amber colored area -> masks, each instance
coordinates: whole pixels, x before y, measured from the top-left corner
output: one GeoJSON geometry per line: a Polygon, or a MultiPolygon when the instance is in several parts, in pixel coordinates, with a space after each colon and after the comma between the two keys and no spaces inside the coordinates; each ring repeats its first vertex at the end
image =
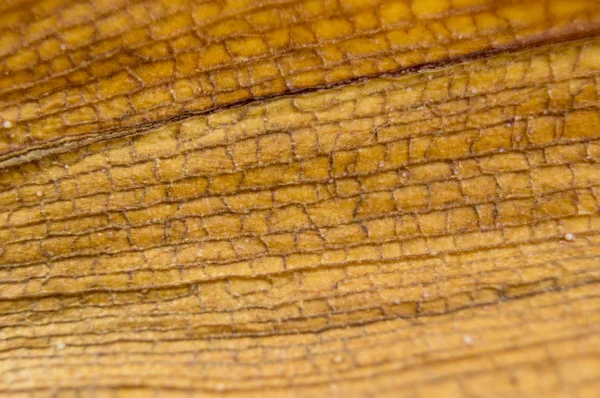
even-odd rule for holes
{"type": "Polygon", "coordinates": [[[600,38],[595,35],[600,7],[589,1],[359,0],[189,2],[185,1],[93,2],[15,0],[0,7],[0,108],[3,162],[0,166],[0,396],[13,397],[580,397],[597,397],[600,389],[600,295],[600,38]]]}
{"type": "Polygon", "coordinates": [[[12,126],[0,132],[0,161],[16,154],[28,154],[31,149],[53,146],[68,140],[96,140],[148,129],[153,124],[208,111],[227,105],[319,86],[335,84],[373,74],[402,70],[424,64],[442,62],[476,54],[594,34],[600,26],[600,4],[593,0],[305,0],[215,0],[211,1],[165,0],[146,1],[106,0],[89,1],[40,0],[19,6],[6,5],[0,12],[0,121],[10,121],[12,126]]]}

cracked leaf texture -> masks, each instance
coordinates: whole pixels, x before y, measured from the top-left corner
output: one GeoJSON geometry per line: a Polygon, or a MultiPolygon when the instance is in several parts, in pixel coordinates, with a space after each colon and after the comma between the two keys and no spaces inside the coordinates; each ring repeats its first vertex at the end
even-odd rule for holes
{"type": "Polygon", "coordinates": [[[600,385],[600,221],[600,3],[583,0],[393,0],[295,0],[131,1],[11,0],[0,5],[0,395],[8,397],[264,397],[332,396],[337,397],[598,397],[600,385]]]}

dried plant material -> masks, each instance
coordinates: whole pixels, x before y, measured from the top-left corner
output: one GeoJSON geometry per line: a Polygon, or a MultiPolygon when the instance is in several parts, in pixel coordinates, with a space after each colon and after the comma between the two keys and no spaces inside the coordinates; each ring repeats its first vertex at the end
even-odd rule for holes
{"type": "Polygon", "coordinates": [[[600,388],[600,316],[595,311],[600,270],[600,146],[598,5],[587,1],[268,1],[194,2],[11,3],[4,6],[0,98],[0,153],[0,393],[4,396],[293,396],[593,396],[600,388]]]}

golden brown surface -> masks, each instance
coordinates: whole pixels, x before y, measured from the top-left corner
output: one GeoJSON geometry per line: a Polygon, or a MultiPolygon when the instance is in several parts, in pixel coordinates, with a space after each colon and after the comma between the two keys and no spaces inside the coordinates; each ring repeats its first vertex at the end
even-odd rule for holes
{"type": "Polygon", "coordinates": [[[158,123],[248,100],[346,81],[350,79],[509,48],[593,34],[600,25],[600,3],[586,0],[415,0],[411,2],[371,0],[271,0],[199,1],[179,0],[145,1],[105,0],[87,3],[64,0],[54,0],[13,7],[7,5],[0,22],[0,121],[10,121],[11,127],[0,133],[0,160],[69,140],[98,139],[146,129],[158,123]]]}
{"type": "Polygon", "coordinates": [[[597,3],[584,1],[508,2],[440,1],[388,2],[346,1],[187,3],[126,3],[17,2],[4,5],[5,38],[33,21],[53,20],[44,27],[30,28],[3,51],[5,76],[0,81],[0,110],[37,108],[30,120],[14,114],[6,132],[8,152],[0,172],[0,395],[76,397],[182,396],[499,397],[596,397],[600,387],[600,201],[600,38],[595,37],[597,3]],[[291,41],[284,46],[203,70],[196,62],[210,46],[223,46],[232,57],[233,41],[279,37],[283,29],[291,41]],[[75,109],[101,109],[101,85],[113,90],[126,87],[112,109],[123,114],[69,125],[67,115],[75,109]],[[31,49],[37,55],[59,36],[72,63],[59,73],[50,68],[63,55],[17,68],[12,58],[31,49]],[[154,83],[120,87],[110,76],[138,77],[126,60],[138,66],[141,58],[173,67],[154,83]],[[210,80],[209,102],[202,102],[200,88],[184,102],[157,92],[210,80]],[[376,47],[373,37],[393,37],[393,29],[410,32],[410,46],[376,47]],[[181,52],[194,59],[194,78],[173,73],[188,64],[174,49],[194,36],[198,41],[181,52]],[[317,86],[413,66],[402,74],[371,76],[324,89],[317,86]],[[235,70],[234,87],[221,87],[216,74],[235,70]],[[134,107],[137,96],[148,95],[161,109],[134,107]],[[326,63],[322,54],[329,48],[342,52],[341,63],[326,63]],[[264,80],[242,80],[242,70],[265,72],[264,80]],[[319,26],[346,32],[341,37],[318,36],[319,26]],[[53,142],[71,135],[88,137],[72,146],[53,142]],[[473,56],[478,50],[503,50],[516,45],[515,51],[473,56]],[[434,26],[447,29],[452,39],[430,34],[434,26]],[[84,29],[91,29],[89,41],[68,42],[66,37],[82,38],[84,29]],[[357,21],[369,18],[379,25],[361,30],[357,21]],[[305,60],[310,51],[321,55],[318,67],[305,60]],[[482,29],[481,20],[503,22],[490,31],[482,29]],[[364,58],[349,56],[344,49],[366,49],[364,58]],[[57,94],[66,96],[44,111],[43,104],[57,94]],[[267,77],[269,61],[278,65],[275,77],[267,77]],[[226,107],[244,98],[253,100],[242,106],[226,107]],[[81,103],[63,101],[69,95],[79,96],[81,103]],[[443,60],[429,71],[419,66],[443,60]],[[314,43],[297,42],[311,33],[314,43]],[[284,60],[297,71],[281,70],[284,60]],[[89,77],[74,85],[72,76],[89,77]],[[303,87],[307,92],[280,95],[303,87]]]}

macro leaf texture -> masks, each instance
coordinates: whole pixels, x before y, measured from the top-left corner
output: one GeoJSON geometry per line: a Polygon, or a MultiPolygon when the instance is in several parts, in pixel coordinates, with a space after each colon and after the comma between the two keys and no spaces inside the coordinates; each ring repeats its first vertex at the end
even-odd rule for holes
{"type": "Polygon", "coordinates": [[[599,397],[600,382],[600,219],[600,2],[583,0],[129,0],[6,0],[0,4],[0,395],[8,397],[208,397],[599,397]]]}

